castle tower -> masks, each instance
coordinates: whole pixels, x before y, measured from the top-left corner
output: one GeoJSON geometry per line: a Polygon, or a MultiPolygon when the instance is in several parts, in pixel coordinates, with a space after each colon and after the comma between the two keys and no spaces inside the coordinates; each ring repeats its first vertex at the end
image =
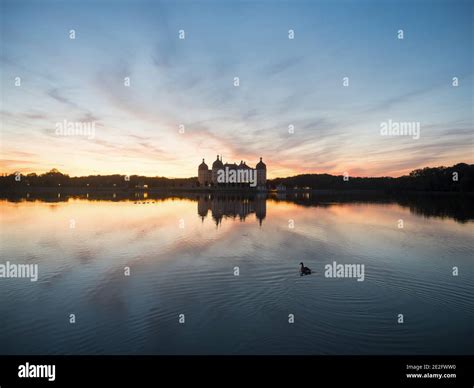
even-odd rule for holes
{"type": "Polygon", "coordinates": [[[201,164],[199,165],[198,170],[198,180],[199,184],[204,186],[210,183],[209,174],[209,170],[207,165],[203,159],[201,164]]]}
{"type": "Polygon", "coordinates": [[[216,161],[214,161],[212,165],[212,169],[211,182],[215,184],[217,184],[217,171],[224,168],[224,166],[221,159],[220,161],[219,159],[219,155],[217,155],[217,157],[216,161]]]}
{"type": "Polygon", "coordinates": [[[266,184],[267,179],[266,172],[266,164],[262,162],[262,157],[260,157],[260,161],[258,162],[256,166],[257,174],[257,186],[265,186],[266,184]]]}

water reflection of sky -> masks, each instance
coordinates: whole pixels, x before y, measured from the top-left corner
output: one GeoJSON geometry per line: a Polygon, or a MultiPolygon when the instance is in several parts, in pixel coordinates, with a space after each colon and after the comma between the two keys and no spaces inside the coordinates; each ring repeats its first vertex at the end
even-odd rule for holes
{"type": "Polygon", "coordinates": [[[66,202],[1,202],[1,256],[3,261],[39,264],[40,277],[37,283],[0,278],[0,324],[4,328],[0,337],[0,350],[9,353],[33,352],[60,353],[247,353],[425,353],[433,352],[466,353],[473,350],[463,339],[472,331],[474,276],[474,266],[472,262],[474,224],[441,217],[426,217],[395,203],[340,203],[321,206],[304,206],[287,201],[265,200],[196,200],[174,198],[163,201],[100,201],[70,200],[66,202]],[[330,280],[323,277],[324,264],[335,260],[342,263],[365,263],[366,279],[363,283],[330,280]],[[296,313],[299,325],[297,333],[286,326],[285,316],[290,312],[296,313]],[[300,278],[297,271],[300,260],[315,271],[315,276],[300,278]],[[175,316],[184,310],[189,319],[185,332],[176,326],[175,316]],[[72,310],[78,314],[80,324],[72,332],[66,317],[72,310]],[[404,312],[410,324],[402,327],[393,324],[395,314],[404,312]],[[459,266],[461,275],[456,279],[450,274],[453,265],[459,266]],[[124,265],[132,268],[130,279],[123,276],[124,265]],[[233,274],[234,266],[239,266],[241,274],[237,279],[233,274]],[[404,229],[397,228],[399,219],[404,220],[404,229]],[[70,219],[75,220],[75,228],[70,228],[70,219]],[[294,220],[294,228],[289,228],[289,220],[294,220]]]}

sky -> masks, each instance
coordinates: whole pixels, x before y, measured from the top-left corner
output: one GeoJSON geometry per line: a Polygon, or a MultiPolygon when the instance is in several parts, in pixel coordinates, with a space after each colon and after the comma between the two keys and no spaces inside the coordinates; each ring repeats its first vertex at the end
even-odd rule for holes
{"type": "Polygon", "coordinates": [[[219,153],[226,163],[244,161],[253,167],[262,156],[271,178],[307,173],[348,174],[352,176],[401,176],[416,168],[474,162],[473,95],[473,1],[342,1],[127,1],[1,0],[1,44],[0,173],[42,173],[54,168],[70,175],[115,174],[179,177],[197,176],[197,167],[204,157],[209,167],[219,153]],[[421,136],[381,136],[381,122],[419,122],[421,136]],[[58,127],[65,123],[94,125],[93,136],[58,134],[58,127]],[[289,30],[294,30],[294,39],[289,39],[289,30]],[[75,30],[75,39],[70,39],[70,30],[75,30]],[[179,30],[184,30],[185,39],[180,39],[179,30]],[[234,84],[234,77],[239,77],[239,87],[234,84]],[[460,83],[453,87],[453,77],[460,83]],[[348,77],[348,87],[342,83],[348,77]]]}

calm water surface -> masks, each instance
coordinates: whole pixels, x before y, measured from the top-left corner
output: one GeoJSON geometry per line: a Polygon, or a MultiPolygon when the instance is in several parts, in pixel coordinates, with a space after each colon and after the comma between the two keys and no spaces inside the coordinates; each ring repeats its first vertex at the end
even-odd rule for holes
{"type": "Polygon", "coordinates": [[[0,262],[39,264],[39,278],[36,283],[25,279],[0,279],[0,353],[5,354],[470,354],[474,353],[474,260],[474,220],[462,216],[462,209],[453,217],[446,211],[421,211],[415,206],[393,202],[312,202],[254,198],[213,199],[203,197],[117,201],[77,199],[56,202],[1,200],[0,262]],[[323,265],[334,262],[365,264],[365,280],[325,278],[323,265]],[[310,276],[299,277],[298,264],[302,261],[316,272],[310,276]],[[452,266],[459,266],[459,277],[452,276],[452,266]],[[76,314],[76,325],[69,324],[70,313],[76,314]],[[178,324],[178,314],[185,314],[185,324],[178,324]],[[397,314],[404,314],[404,324],[397,324],[397,314]],[[294,314],[295,324],[288,324],[288,314],[294,314]],[[131,267],[131,276],[124,276],[125,266],[131,267]],[[404,229],[397,228],[400,218],[404,223],[404,229]],[[234,276],[235,267],[239,267],[240,276],[234,276]],[[289,220],[294,220],[294,229],[289,228],[289,220]]]}

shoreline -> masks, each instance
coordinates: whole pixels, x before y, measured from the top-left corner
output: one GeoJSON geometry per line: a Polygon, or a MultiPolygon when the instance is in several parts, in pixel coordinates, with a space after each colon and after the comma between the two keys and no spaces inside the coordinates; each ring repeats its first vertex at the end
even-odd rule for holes
{"type": "Polygon", "coordinates": [[[422,194],[446,196],[453,195],[457,195],[474,196],[474,192],[458,191],[437,191],[415,190],[397,190],[365,189],[289,189],[282,191],[265,189],[265,190],[253,188],[210,188],[188,187],[159,187],[145,189],[139,188],[107,187],[90,187],[86,188],[82,187],[20,187],[16,188],[0,188],[0,194],[25,194],[29,193],[36,194],[79,194],[77,195],[92,193],[118,193],[127,194],[142,193],[172,193],[176,192],[185,193],[202,193],[207,194],[222,193],[263,195],[312,194],[328,195],[335,194],[356,194],[381,195],[404,194],[422,194]]]}

